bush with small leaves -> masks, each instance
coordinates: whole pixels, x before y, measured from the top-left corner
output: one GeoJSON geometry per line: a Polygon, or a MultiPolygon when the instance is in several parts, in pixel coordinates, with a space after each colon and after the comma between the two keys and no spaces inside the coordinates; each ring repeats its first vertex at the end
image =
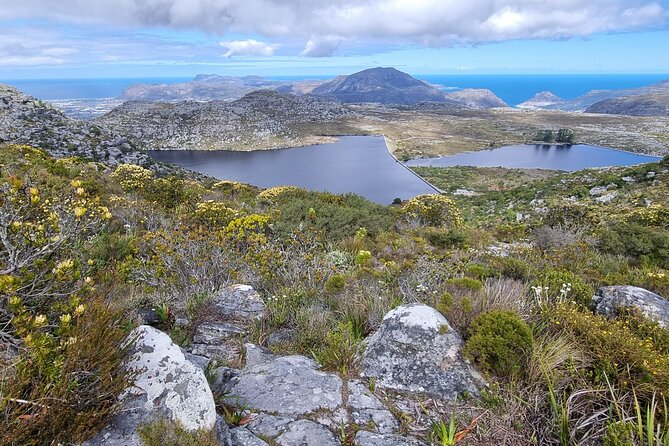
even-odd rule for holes
{"type": "Polygon", "coordinates": [[[492,310],[478,316],[473,322],[469,331],[470,336],[465,345],[464,351],[465,355],[474,361],[484,371],[500,377],[509,377],[520,372],[523,368],[527,357],[531,352],[533,340],[532,332],[528,324],[515,313],[507,310],[492,310]]]}
{"type": "Polygon", "coordinates": [[[404,216],[409,219],[416,220],[422,224],[432,226],[459,227],[463,222],[460,211],[455,202],[451,198],[438,194],[426,194],[414,197],[407,201],[404,205],[401,211],[404,216]]]}
{"type": "Polygon", "coordinates": [[[196,204],[193,216],[199,223],[211,229],[222,228],[226,227],[231,221],[238,217],[238,212],[232,208],[228,207],[225,203],[209,200],[196,204]]]}

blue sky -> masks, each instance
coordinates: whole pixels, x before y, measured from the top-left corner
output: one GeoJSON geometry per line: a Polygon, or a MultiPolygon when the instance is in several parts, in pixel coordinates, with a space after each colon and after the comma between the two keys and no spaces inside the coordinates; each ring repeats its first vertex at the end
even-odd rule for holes
{"type": "Polygon", "coordinates": [[[59,0],[0,0],[0,79],[96,77],[183,77],[200,73],[314,76],[347,73],[374,66],[393,66],[414,74],[552,73],[669,73],[669,0],[328,0],[59,0]]]}

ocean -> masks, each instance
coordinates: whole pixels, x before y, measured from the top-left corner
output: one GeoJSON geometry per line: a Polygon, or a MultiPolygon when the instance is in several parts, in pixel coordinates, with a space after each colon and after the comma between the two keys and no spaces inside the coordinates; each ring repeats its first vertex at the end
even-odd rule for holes
{"type": "MultiPolygon", "coordinates": [[[[669,74],[585,74],[571,75],[531,74],[487,74],[483,75],[414,75],[418,78],[440,86],[447,90],[454,90],[466,88],[486,88],[491,90],[509,105],[514,106],[530,98],[540,91],[549,91],[565,99],[571,99],[593,90],[633,88],[650,85],[669,78],[669,74]]],[[[185,77],[154,78],[64,79],[0,80],[38,98],[48,100],[109,98],[119,96],[126,87],[138,83],[171,83],[184,82],[192,79],[185,77]]],[[[328,79],[328,76],[287,76],[277,77],[267,76],[273,79],[287,80],[292,79],[328,79]]]]}

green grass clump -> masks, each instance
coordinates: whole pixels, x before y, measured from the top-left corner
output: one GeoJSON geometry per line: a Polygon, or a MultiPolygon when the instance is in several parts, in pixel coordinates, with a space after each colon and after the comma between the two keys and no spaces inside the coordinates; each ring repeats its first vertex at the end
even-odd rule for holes
{"type": "Polygon", "coordinates": [[[146,446],[218,446],[219,444],[215,432],[203,430],[190,431],[183,428],[177,423],[161,418],[140,426],[138,432],[143,445],[146,446]]]}

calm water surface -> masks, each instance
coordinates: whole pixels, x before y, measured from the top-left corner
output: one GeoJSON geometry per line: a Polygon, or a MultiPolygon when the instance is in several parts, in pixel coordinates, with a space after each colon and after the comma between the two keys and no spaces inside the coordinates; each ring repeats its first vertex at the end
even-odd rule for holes
{"type": "Polygon", "coordinates": [[[435,193],[435,189],[395,160],[388,152],[383,137],[367,136],[344,136],[337,143],[276,150],[244,152],[222,151],[149,151],[149,155],[160,161],[174,164],[218,178],[253,184],[264,188],[283,185],[294,185],[311,190],[338,193],[352,192],[382,204],[389,204],[397,197],[404,200],[420,194],[435,193]]]}
{"type": "Polygon", "coordinates": [[[432,166],[437,167],[460,166],[523,168],[535,168],[572,171],[589,168],[616,166],[625,166],[658,161],[660,157],[644,155],[589,145],[578,144],[569,146],[553,145],[518,145],[458,154],[446,157],[411,160],[406,164],[412,166],[432,166]]]}

